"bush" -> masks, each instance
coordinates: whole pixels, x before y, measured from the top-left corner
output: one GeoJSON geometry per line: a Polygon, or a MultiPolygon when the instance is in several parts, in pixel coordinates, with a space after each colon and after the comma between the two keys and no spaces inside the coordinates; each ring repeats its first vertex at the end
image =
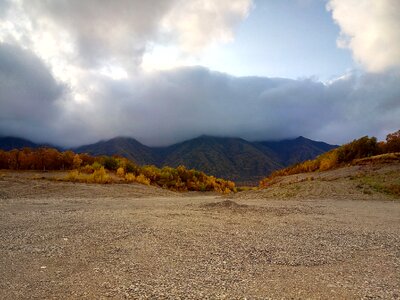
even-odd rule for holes
{"type": "Polygon", "coordinates": [[[103,166],[98,162],[97,161],[93,163],[92,166],[93,170],[98,170],[103,166]]]}
{"type": "Polygon", "coordinates": [[[125,171],[128,173],[132,173],[137,175],[138,174],[138,170],[139,170],[138,166],[137,166],[131,162],[127,162],[125,166],[125,171]]]}
{"type": "MultiPolygon", "coordinates": [[[[328,170],[334,168],[338,163],[338,155],[336,151],[331,151],[325,154],[321,159],[320,163],[319,164],[319,170],[322,171],[328,170]]],[[[307,172],[309,172],[308,169],[307,172]]]]}
{"type": "Polygon", "coordinates": [[[124,168],[120,167],[117,169],[117,176],[122,177],[126,176],[125,175],[125,171],[124,168]]]}
{"type": "Polygon", "coordinates": [[[70,171],[69,171],[66,177],[66,180],[69,181],[75,182],[79,181],[79,171],[77,170],[72,170],[70,171]]]}
{"type": "Polygon", "coordinates": [[[149,185],[150,185],[150,179],[145,177],[143,174],[141,174],[135,178],[135,181],[142,184],[149,185]]]}
{"type": "Polygon", "coordinates": [[[106,157],[104,160],[104,167],[109,170],[117,170],[119,164],[117,159],[113,157],[106,157]]]}
{"type": "MultiPolygon", "coordinates": [[[[385,149],[386,145],[381,143],[378,144],[376,138],[366,136],[339,147],[321,155],[313,160],[309,160],[274,172],[268,177],[263,179],[259,182],[260,187],[266,187],[272,183],[272,179],[279,176],[284,176],[302,173],[313,172],[318,170],[323,171],[333,169],[360,159],[378,155],[385,149]]],[[[396,140],[396,136],[390,135],[390,139],[396,140]]],[[[400,137],[400,131],[399,133],[399,139],[400,137]]]]}
{"type": "Polygon", "coordinates": [[[125,180],[129,182],[134,182],[136,178],[134,174],[132,173],[127,173],[125,176],[125,180]]]}
{"type": "Polygon", "coordinates": [[[81,172],[88,174],[92,174],[94,172],[94,168],[90,165],[85,165],[82,169],[81,167],[81,172]]]}
{"type": "Polygon", "coordinates": [[[88,179],[89,182],[102,183],[110,183],[111,181],[111,179],[107,173],[104,167],[102,167],[98,170],[95,170],[93,174],[92,173],[88,179]]]}

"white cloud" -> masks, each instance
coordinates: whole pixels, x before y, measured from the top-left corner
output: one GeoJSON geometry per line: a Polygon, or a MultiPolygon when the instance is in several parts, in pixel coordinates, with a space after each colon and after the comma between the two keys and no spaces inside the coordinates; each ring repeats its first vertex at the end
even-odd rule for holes
{"type": "Polygon", "coordinates": [[[234,29],[248,14],[252,4],[251,0],[221,0],[217,1],[211,0],[195,0],[189,1],[183,0],[179,0],[177,5],[169,12],[163,20],[162,24],[165,30],[177,36],[178,42],[186,53],[195,53],[202,50],[205,46],[215,42],[231,42],[234,37],[234,29]]]}
{"type": "MultiPolygon", "coordinates": [[[[8,8],[0,15],[0,134],[10,134],[65,145],[77,145],[119,135],[131,136],[151,145],[168,144],[203,134],[237,136],[249,139],[280,139],[302,135],[335,143],[344,142],[352,138],[367,134],[380,136],[399,128],[400,74],[395,72],[386,72],[379,74],[350,74],[326,84],[317,81],[248,77],[234,77],[201,68],[184,68],[144,73],[138,68],[144,56],[150,69],[157,63],[168,69],[177,65],[170,62],[172,57],[177,60],[190,61],[186,56],[197,53],[212,43],[229,41],[233,35],[234,29],[246,15],[251,6],[251,0],[192,1],[176,0],[122,0],[116,1],[96,0],[24,0],[0,1],[0,7],[8,8]]],[[[332,7],[341,1],[331,0],[332,7]]],[[[342,11],[335,7],[334,14],[342,11]]]]}
{"type": "Polygon", "coordinates": [[[338,46],[351,49],[355,60],[363,65],[369,72],[381,72],[390,69],[400,67],[400,1],[396,0],[330,0],[327,7],[332,11],[333,18],[341,28],[341,35],[338,41],[338,46]]]}
{"type": "Polygon", "coordinates": [[[203,0],[118,0],[114,1],[102,0],[52,0],[48,1],[36,0],[16,0],[10,5],[2,0],[0,6],[8,7],[9,11],[0,20],[0,41],[15,42],[27,48],[31,49],[60,73],[69,71],[59,65],[73,65],[83,68],[99,69],[113,65],[117,68],[124,68],[129,72],[135,72],[142,62],[142,57],[147,51],[150,45],[174,46],[187,55],[196,55],[198,51],[211,44],[221,42],[227,42],[233,40],[235,27],[246,17],[251,6],[251,0],[223,0],[219,1],[203,0]]]}

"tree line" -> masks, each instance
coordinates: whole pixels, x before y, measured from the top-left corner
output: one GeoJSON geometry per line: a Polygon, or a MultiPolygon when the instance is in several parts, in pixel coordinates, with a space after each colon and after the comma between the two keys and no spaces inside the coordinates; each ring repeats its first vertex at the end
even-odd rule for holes
{"type": "Polygon", "coordinates": [[[400,152],[400,130],[393,133],[388,134],[385,141],[378,142],[376,137],[371,137],[365,136],[359,139],[354,140],[351,142],[334,149],[319,156],[313,160],[308,160],[274,172],[269,176],[260,181],[260,187],[267,187],[272,179],[276,177],[304,173],[319,171],[324,171],[336,168],[350,163],[356,160],[371,157],[376,155],[400,152]]]}
{"type": "Polygon", "coordinates": [[[69,181],[82,182],[109,183],[114,182],[113,177],[109,174],[114,174],[119,177],[119,181],[130,182],[136,182],[148,185],[153,185],[176,191],[214,191],[222,193],[236,192],[236,187],[234,182],[214,177],[193,169],[189,170],[182,166],[175,168],[168,167],[158,168],[154,166],[140,166],[133,162],[125,158],[117,156],[93,156],[86,154],[78,154],[71,151],[59,151],[53,148],[41,148],[37,149],[25,148],[20,150],[16,149],[9,151],[0,150],[0,169],[21,170],[40,170],[44,171],[59,170],[65,170],[69,171],[67,175],[64,179],[69,181]]]}

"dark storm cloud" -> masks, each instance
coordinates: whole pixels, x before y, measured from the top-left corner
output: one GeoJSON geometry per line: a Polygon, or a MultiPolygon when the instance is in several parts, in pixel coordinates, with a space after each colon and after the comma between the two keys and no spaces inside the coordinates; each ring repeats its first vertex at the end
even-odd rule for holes
{"type": "Polygon", "coordinates": [[[103,77],[97,78],[97,87],[88,96],[95,101],[77,107],[76,115],[81,115],[81,120],[86,115],[94,116],[86,127],[91,128],[81,140],[95,140],[119,135],[132,136],[149,145],[164,145],[190,138],[203,134],[225,136],[238,136],[250,140],[281,139],[295,137],[301,135],[334,143],[342,143],[363,135],[376,135],[381,138],[387,133],[400,127],[400,88],[398,84],[400,77],[397,73],[374,75],[350,75],[327,84],[311,80],[296,80],[273,78],[246,77],[238,78],[200,68],[185,68],[180,70],[156,73],[150,76],[141,76],[133,80],[112,81],[103,77]]]}
{"type": "Polygon", "coordinates": [[[316,81],[253,77],[235,77],[201,68],[186,68],[149,74],[141,74],[134,78],[123,80],[112,80],[106,76],[94,75],[82,79],[82,85],[91,86],[85,93],[86,101],[74,101],[74,91],[59,85],[41,61],[31,53],[13,46],[2,44],[0,50],[0,135],[14,135],[64,145],[76,145],[121,135],[134,137],[149,145],[165,145],[201,135],[236,136],[251,140],[280,139],[295,137],[301,135],[334,143],[341,143],[366,134],[381,136],[400,127],[400,75],[396,73],[349,75],[327,84],[316,81]]]}
{"type": "Polygon", "coordinates": [[[13,135],[29,137],[36,139],[47,139],[47,133],[51,132],[53,124],[61,113],[58,100],[62,93],[63,89],[54,79],[42,61],[29,51],[4,43],[0,45],[0,135],[13,135]]]}

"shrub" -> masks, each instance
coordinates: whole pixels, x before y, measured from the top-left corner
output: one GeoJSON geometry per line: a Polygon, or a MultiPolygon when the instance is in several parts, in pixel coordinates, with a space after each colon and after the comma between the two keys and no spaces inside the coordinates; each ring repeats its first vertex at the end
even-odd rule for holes
{"type": "Polygon", "coordinates": [[[86,164],[88,165],[85,165],[82,169],[81,167],[81,172],[88,174],[92,174],[94,172],[94,168],[90,165],[86,164]]]}
{"type": "Polygon", "coordinates": [[[135,178],[135,181],[142,184],[149,185],[150,185],[150,179],[145,177],[143,174],[141,174],[135,178]]]}
{"type": "Polygon", "coordinates": [[[104,160],[104,167],[109,170],[117,170],[119,164],[117,159],[113,157],[106,157],[104,160]]]}
{"type": "Polygon", "coordinates": [[[131,162],[127,162],[125,166],[125,171],[128,173],[132,173],[137,175],[138,173],[139,168],[134,164],[131,162]]]}
{"type": "MultiPolygon", "coordinates": [[[[338,156],[336,151],[331,151],[322,157],[319,166],[319,170],[323,171],[331,169],[338,165],[338,156]]],[[[307,169],[306,172],[309,172],[307,169]]]]}
{"type": "Polygon", "coordinates": [[[70,181],[74,182],[79,181],[79,171],[77,170],[73,170],[69,171],[66,177],[67,182],[68,181],[70,181]]]}
{"type": "Polygon", "coordinates": [[[132,173],[127,173],[125,176],[125,180],[129,182],[134,182],[136,178],[134,174],[132,173]]]}
{"type": "Polygon", "coordinates": [[[92,166],[93,170],[98,170],[103,166],[98,162],[97,161],[93,163],[92,166]]]}
{"type": "Polygon", "coordinates": [[[119,167],[117,170],[117,176],[122,177],[124,177],[125,173],[125,171],[123,167],[119,167]]]}
{"type": "Polygon", "coordinates": [[[111,181],[111,180],[104,167],[102,167],[98,170],[95,170],[94,172],[88,179],[89,182],[102,183],[110,183],[111,181]]]}

